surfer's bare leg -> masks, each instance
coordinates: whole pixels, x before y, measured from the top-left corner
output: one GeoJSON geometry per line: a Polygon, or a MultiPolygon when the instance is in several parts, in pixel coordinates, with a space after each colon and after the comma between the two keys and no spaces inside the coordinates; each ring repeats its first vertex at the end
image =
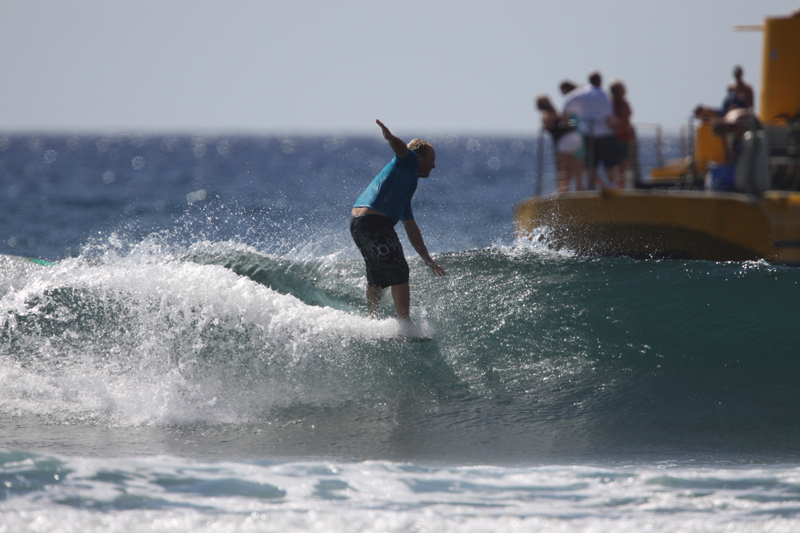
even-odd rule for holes
{"type": "Polygon", "coordinates": [[[410,298],[410,288],[408,283],[398,285],[393,285],[391,289],[397,312],[399,318],[403,320],[409,320],[410,298]]]}
{"type": "Polygon", "coordinates": [[[368,283],[366,285],[366,294],[368,311],[371,318],[377,318],[378,314],[379,307],[381,299],[381,291],[380,287],[373,286],[368,283]]]}

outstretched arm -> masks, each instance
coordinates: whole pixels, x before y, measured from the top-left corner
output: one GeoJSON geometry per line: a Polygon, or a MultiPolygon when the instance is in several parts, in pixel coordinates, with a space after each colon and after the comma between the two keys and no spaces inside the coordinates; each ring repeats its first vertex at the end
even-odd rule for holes
{"type": "Polygon", "coordinates": [[[446,274],[445,270],[434,260],[430,256],[424,243],[421,233],[414,219],[402,221],[409,241],[428,267],[432,269],[433,272],[439,276],[445,276],[446,274]]]}
{"type": "Polygon", "coordinates": [[[400,139],[392,134],[388,128],[379,120],[376,120],[376,123],[381,127],[383,134],[384,138],[389,142],[390,146],[395,153],[398,158],[402,159],[408,153],[408,149],[405,143],[400,139]]]}

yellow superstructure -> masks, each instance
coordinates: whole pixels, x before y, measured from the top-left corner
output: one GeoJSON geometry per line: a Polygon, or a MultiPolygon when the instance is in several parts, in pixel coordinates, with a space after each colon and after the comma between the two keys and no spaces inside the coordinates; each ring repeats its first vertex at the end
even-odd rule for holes
{"type": "Polygon", "coordinates": [[[696,172],[706,172],[712,163],[718,164],[725,162],[725,152],[724,145],[721,138],[713,133],[711,123],[706,121],[699,124],[695,130],[694,156],[696,167],[696,172]]]}
{"type": "Polygon", "coordinates": [[[763,123],[783,117],[797,117],[800,113],[800,15],[787,18],[767,18],[764,27],[764,44],[762,64],[762,83],[760,101],[760,117],[763,123]]]}

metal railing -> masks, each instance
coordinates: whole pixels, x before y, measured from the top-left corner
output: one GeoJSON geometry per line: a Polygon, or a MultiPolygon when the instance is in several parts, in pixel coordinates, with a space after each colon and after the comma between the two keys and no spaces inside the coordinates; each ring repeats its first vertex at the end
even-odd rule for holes
{"type": "MultiPolygon", "coordinates": [[[[638,123],[633,123],[636,134],[630,148],[629,159],[629,171],[633,174],[632,187],[638,187],[643,185],[642,175],[643,168],[663,167],[665,163],[665,155],[668,151],[665,147],[663,128],[660,124],[650,123],[638,123]],[[649,164],[643,164],[640,158],[641,139],[655,137],[655,165],[649,164]],[[645,133],[652,132],[652,136],[645,133]]],[[[545,176],[545,167],[547,155],[545,138],[550,138],[551,155],[552,153],[553,176],[558,174],[558,166],[555,147],[550,134],[546,129],[541,128],[538,135],[537,144],[537,163],[535,187],[535,193],[538,197],[543,193],[545,176]]],[[[692,144],[691,138],[691,128],[684,125],[679,129],[679,136],[681,159],[691,155],[692,144]]],[[[648,156],[648,162],[652,160],[648,156]]]]}

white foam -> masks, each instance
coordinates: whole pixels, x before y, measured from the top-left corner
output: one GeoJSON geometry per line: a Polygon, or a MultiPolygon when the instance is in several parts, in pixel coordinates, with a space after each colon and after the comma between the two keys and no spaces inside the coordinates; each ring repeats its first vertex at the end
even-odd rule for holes
{"type": "MultiPolygon", "coordinates": [[[[427,467],[381,461],[352,463],[297,462],[278,464],[192,461],[175,457],[159,456],[139,459],[60,458],[70,473],[48,485],[0,501],[0,522],[10,531],[407,531],[516,531],[591,532],[604,531],[725,532],[794,531],[797,527],[796,498],[791,494],[798,481],[797,467],[692,468],[657,465],[642,467],[547,466],[510,468],[492,467],[427,467]],[[267,497],[242,496],[229,489],[237,484],[268,490],[267,497]],[[172,490],[165,490],[164,481],[178,481],[172,490]],[[135,505],[133,509],[116,501],[120,498],[135,505]],[[93,506],[106,507],[99,513],[93,506]]],[[[38,472],[41,480],[54,469],[29,459],[3,465],[3,473],[38,472]]]]}
{"type": "Polygon", "coordinates": [[[160,259],[150,253],[135,253],[123,258],[109,253],[100,264],[71,259],[29,278],[25,285],[7,293],[0,301],[0,325],[20,338],[24,353],[0,361],[0,378],[13,385],[0,392],[0,411],[23,412],[61,418],[98,418],[118,424],[162,424],[203,422],[239,422],[256,416],[271,405],[296,401],[335,402],[343,391],[307,383],[292,383],[290,374],[303,372],[318,362],[336,365],[349,356],[348,343],[383,339],[404,335],[426,336],[431,334],[425,323],[411,329],[395,320],[372,320],[328,307],[309,306],[293,296],[282,294],[220,266],[160,259]],[[64,330],[56,333],[21,332],[15,316],[30,318],[64,330]],[[231,373],[243,372],[242,385],[259,385],[251,390],[231,390],[231,373]],[[73,301],[49,303],[48,295],[59,289],[75,295],[73,301]],[[89,319],[100,313],[97,323],[89,322],[97,331],[85,331],[87,324],[81,317],[81,306],[90,307],[89,319]]]}

